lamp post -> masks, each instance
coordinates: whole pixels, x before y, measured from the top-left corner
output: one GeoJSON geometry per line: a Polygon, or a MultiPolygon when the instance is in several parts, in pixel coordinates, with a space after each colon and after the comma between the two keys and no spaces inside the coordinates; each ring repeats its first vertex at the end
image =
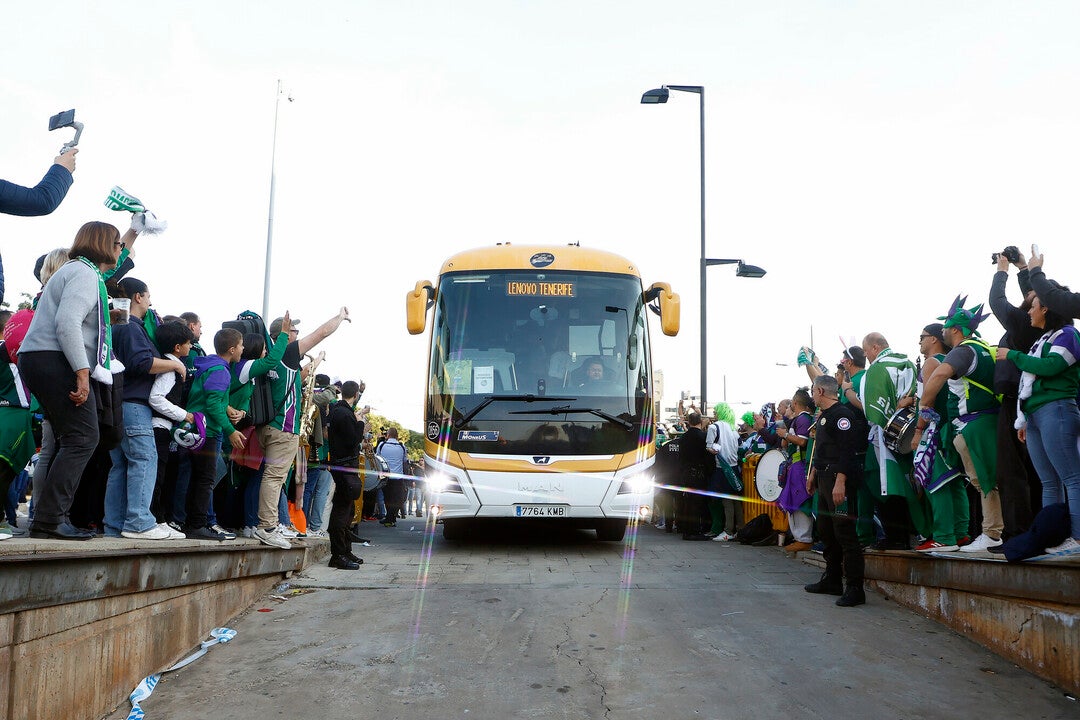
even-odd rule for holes
{"type": "MultiPolygon", "coordinates": [[[[269,201],[267,236],[266,246],[262,314],[264,320],[268,319],[273,229],[273,222],[275,198],[276,175],[275,171],[277,130],[280,99],[283,93],[281,80],[278,78],[276,92],[271,164],[270,194],[269,201]]],[[[291,93],[287,98],[289,102],[294,102],[291,93]]]]}
{"type": "Polygon", "coordinates": [[[706,273],[705,240],[705,135],[704,112],[704,86],[665,85],[660,88],[647,91],[641,97],[641,104],[666,104],[671,90],[699,94],[700,174],[700,256],[699,279],[700,305],[700,383],[702,409],[707,403],[706,337],[707,333],[706,273]]]}

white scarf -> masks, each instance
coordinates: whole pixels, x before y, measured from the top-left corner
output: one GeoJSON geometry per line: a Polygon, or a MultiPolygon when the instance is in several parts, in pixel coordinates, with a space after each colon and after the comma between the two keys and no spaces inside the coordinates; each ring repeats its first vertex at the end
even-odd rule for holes
{"type": "MultiPolygon", "coordinates": [[[[1025,428],[1027,423],[1026,416],[1022,409],[1023,401],[1031,397],[1036,376],[1032,372],[1024,371],[1021,376],[1017,405],[1017,418],[1013,427],[1018,430],[1025,428]]],[[[1045,333],[1032,347],[1029,355],[1036,358],[1042,357],[1043,346],[1048,342],[1052,343],[1064,329],[1060,329],[1045,333]]]]}

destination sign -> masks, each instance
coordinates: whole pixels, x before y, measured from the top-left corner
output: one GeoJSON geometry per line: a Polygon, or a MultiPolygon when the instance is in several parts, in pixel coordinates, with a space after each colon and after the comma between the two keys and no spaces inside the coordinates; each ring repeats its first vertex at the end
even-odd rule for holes
{"type": "Polygon", "coordinates": [[[511,281],[507,283],[507,295],[518,296],[563,297],[574,297],[574,282],[533,282],[511,281]]]}

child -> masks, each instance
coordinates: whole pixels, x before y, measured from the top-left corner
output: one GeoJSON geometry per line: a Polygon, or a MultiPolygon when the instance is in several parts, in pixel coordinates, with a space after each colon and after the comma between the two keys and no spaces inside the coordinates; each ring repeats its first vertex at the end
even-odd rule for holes
{"type": "MultiPolygon", "coordinates": [[[[176,371],[157,375],[151,390],[149,401],[153,413],[152,422],[158,456],[157,477],[150,509],[159,523],[172,523],[177,463],[177,453],[173,444],[172,431],[174,424],[184,422],[193,422],[193,414],[183,409],[185,384],[176,371]]],[[[193,334],[186,324],[179,322],[167,322],[158,327],[156,337],[159,348],[167,359],[185,362],[194,340],[193,334]]]]}
{"type": "Polygon", "coordinates": [[[228,395],[231,378],[228,364],[238,362],[243,352],[243,336],[239,331],[225,327],[214,335],[215,354],[194,359],[195,375],[188,403],[188,412],[201,412],[206,418],[206,441],[202,448],[191,455],[191,479],[188,491],[185,533],[190,539],[224,540],[228,537],[207,527],[207,516],[214,484],[217,459],[223,433],[228,433],[232,448],[243,449],[244,435],[233,426],[227,415],[228,395]]]}

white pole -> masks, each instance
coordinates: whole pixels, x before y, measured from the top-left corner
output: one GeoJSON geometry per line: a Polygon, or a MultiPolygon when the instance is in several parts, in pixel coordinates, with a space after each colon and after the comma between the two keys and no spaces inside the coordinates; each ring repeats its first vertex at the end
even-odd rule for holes
{"type": "Polygon", "coordinates": [[[262,313],[263,319],[269,323],[269,301],[271,266],[274,210],[276,177],[275,172],[278,115],[281,93],[281,80],[278,78],[276,89],[274,123],[272,148],[270,189],[266,247],[262,313]]]}

